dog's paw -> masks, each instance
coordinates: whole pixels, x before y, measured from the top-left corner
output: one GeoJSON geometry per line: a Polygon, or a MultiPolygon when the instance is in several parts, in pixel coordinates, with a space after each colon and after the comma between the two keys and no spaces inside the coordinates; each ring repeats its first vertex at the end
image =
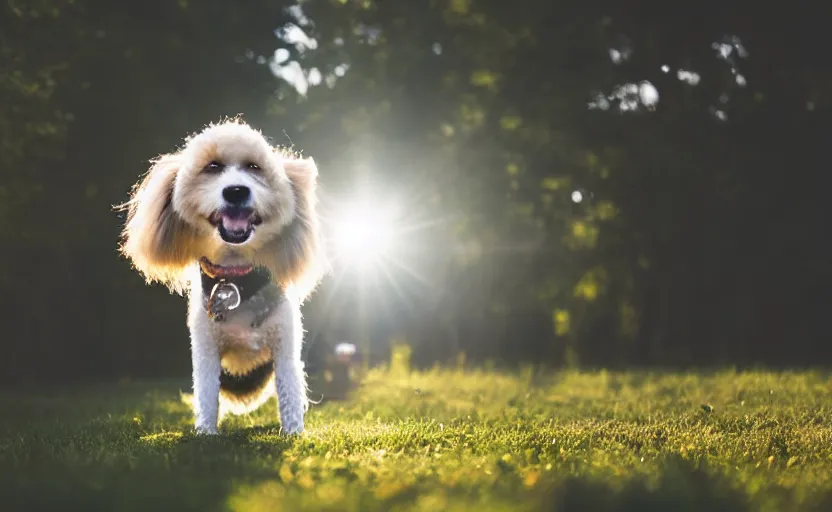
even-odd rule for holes
{"type": "Polygon", "coordinates": [[[217,435],[219,432],[216,426],[204,425],[197,425],[195,428],[196,434],[202,436],[217,435]]]}
{"type": "Polygon", "coordinates": [[[292,436],[299,435],[303,433],[304,429],[304,425],[303,421],[289,421],[282,425],[282,431],[286,434],[292,436]]]}

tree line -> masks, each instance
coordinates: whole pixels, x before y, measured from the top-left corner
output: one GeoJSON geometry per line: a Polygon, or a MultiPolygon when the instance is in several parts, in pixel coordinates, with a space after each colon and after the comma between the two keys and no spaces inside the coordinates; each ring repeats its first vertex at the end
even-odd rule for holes
{"type": "MultiPolygon", "coordinates": [[[[796,8],[787,12],[711,3],[670,7],[645,3],[460,0],[421,2],[354,1],[252,2],[243,7],[214,0],[150,1],[119,5],[98,0],[13,0],[0,7],[0,217],[2,309],[6,319],[4,378],[18,380],[38,375],[93,377],[180,373],[188,362],[183,300],[146,285],[115,252],[121,220],[113,210],[154,155],[168,151],[203,124],[239,113],[275,140],[314,157],[321,168],[324,211],[330,196],[347,196],[360,183],[372,183],[401,202],[406,233],[391,274],[371,284],[377,289],[366,297],[377,348],[396,338],[408,341],[418,364],[453,361],[462,351],[470,361],[617,366],[646,365],[818,365],[829,352],[825,298],[832,273],[827,235],[825,152],[829,131],[830,62],[823,49],[821,17],[796,8]]],[[[354,291],[329,276],[307,309],[315,348],[354,335],[354,291]]]]}

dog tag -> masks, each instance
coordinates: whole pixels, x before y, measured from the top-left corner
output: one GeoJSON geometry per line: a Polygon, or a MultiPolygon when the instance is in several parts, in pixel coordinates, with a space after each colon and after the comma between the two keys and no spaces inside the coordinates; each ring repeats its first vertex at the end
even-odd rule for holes
{"type": "Polygon", "coordinates": [[[208,301],[208,315],[215,321],[223,321],[225,317],[226,312],[236,309],[241,303],[241,297],[238,287],[233,283],[219,281],[213,288],[208,301]]]}

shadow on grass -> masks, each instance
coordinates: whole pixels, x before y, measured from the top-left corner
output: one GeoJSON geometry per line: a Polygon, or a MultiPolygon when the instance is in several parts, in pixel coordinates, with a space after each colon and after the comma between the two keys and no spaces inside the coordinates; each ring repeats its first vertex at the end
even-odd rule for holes
{"type": "Polygon", "coordinates": [[[657,478],[637,477],[629,480],[621,486],[612,486],[598,478],[590,477],[572,477],[562,480],[550,489],[543,501],[542,509],[561,512],[568,511],[636,512],[667,511],[684,512],[688,511],[733,512],[755,510],[746,494],[729,486],[727,482],[710,474],[703,464],[699,465],[677,456],[671,456],[663,463],[657,478]]]}
{"type": "Polygon", "coordinates": [[[205,437],[175,432],[145,435],[122,427],[118,435],[89,436],[83,433],[61,440],[67,445],[65,450],[56,446],[30,452],[19,464],[4,465],[0,470],[0,488],[5,510],[155,510],[161,507],[166,510],[223,510],[227,498],[238,485],[252,484],[274,476],[282,460],[282,454],[294,442],[271,428],[251,428],[216,437],[205,437]]]}
{"type": "Polygon", "coordinates": [[[15,420],[0,425],[0,494],[3,511],[58,510],[224,510],[227,498],[236,486],[254,483],[274,476],[283,459],[283,454],[295,441],[281,434],[279,425],[234,429],[219,436],[204,437],[193,434],[190,409],[182,403],[178,387],[152,388],[131,385],[117,391],[104,389],[98,392],[54,394],[48,399],[35,400],[28,396],[5,397],[6,404],[18,406],[10,410],[20,412],[15,420]]]}

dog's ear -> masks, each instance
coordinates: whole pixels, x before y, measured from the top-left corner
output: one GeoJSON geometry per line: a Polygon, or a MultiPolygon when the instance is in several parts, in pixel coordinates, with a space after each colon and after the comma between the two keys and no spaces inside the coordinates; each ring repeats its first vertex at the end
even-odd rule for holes
{"type": "Polygon", "coordinates": [[[267,255],[263,262],[285,289],[291,290],[301,302],[312,292],[328,268],[321,236],[321,230],[317,210],[317,185],[318,169],[313,159],[309,158],[301,159],[294,155],[284,153],[282,158],[285,171],[291,183],[295,197],[295,216],[279,235],[272,240],[263,253],[267,255]]]}
{"type": "Polygon", "coordinates": [[[196,248],[198,239],[195,229],[184,221],[174,209],[172,200],[174,185],[177,173],[181,165],[181,156],[177,154],[167,154],[156,159],[143,179],[133,187],[130,200],[121,207],[127,210],[126,224],[122,232],[121,252],[131,260],[138,271],[150,282],[158,281],[178,292],[183,291],[185,284],[184,270],[198,257],[196,248]]]}
{"type": "Polygon", "coordinates": [[[284,168],[289,179],[292,183],[299,195],[307,195],[313,202],[316,196],[314,196],[317,185],[318,171],[316,164],[312,158],[285,158],[283,161],[284,168]]]}

